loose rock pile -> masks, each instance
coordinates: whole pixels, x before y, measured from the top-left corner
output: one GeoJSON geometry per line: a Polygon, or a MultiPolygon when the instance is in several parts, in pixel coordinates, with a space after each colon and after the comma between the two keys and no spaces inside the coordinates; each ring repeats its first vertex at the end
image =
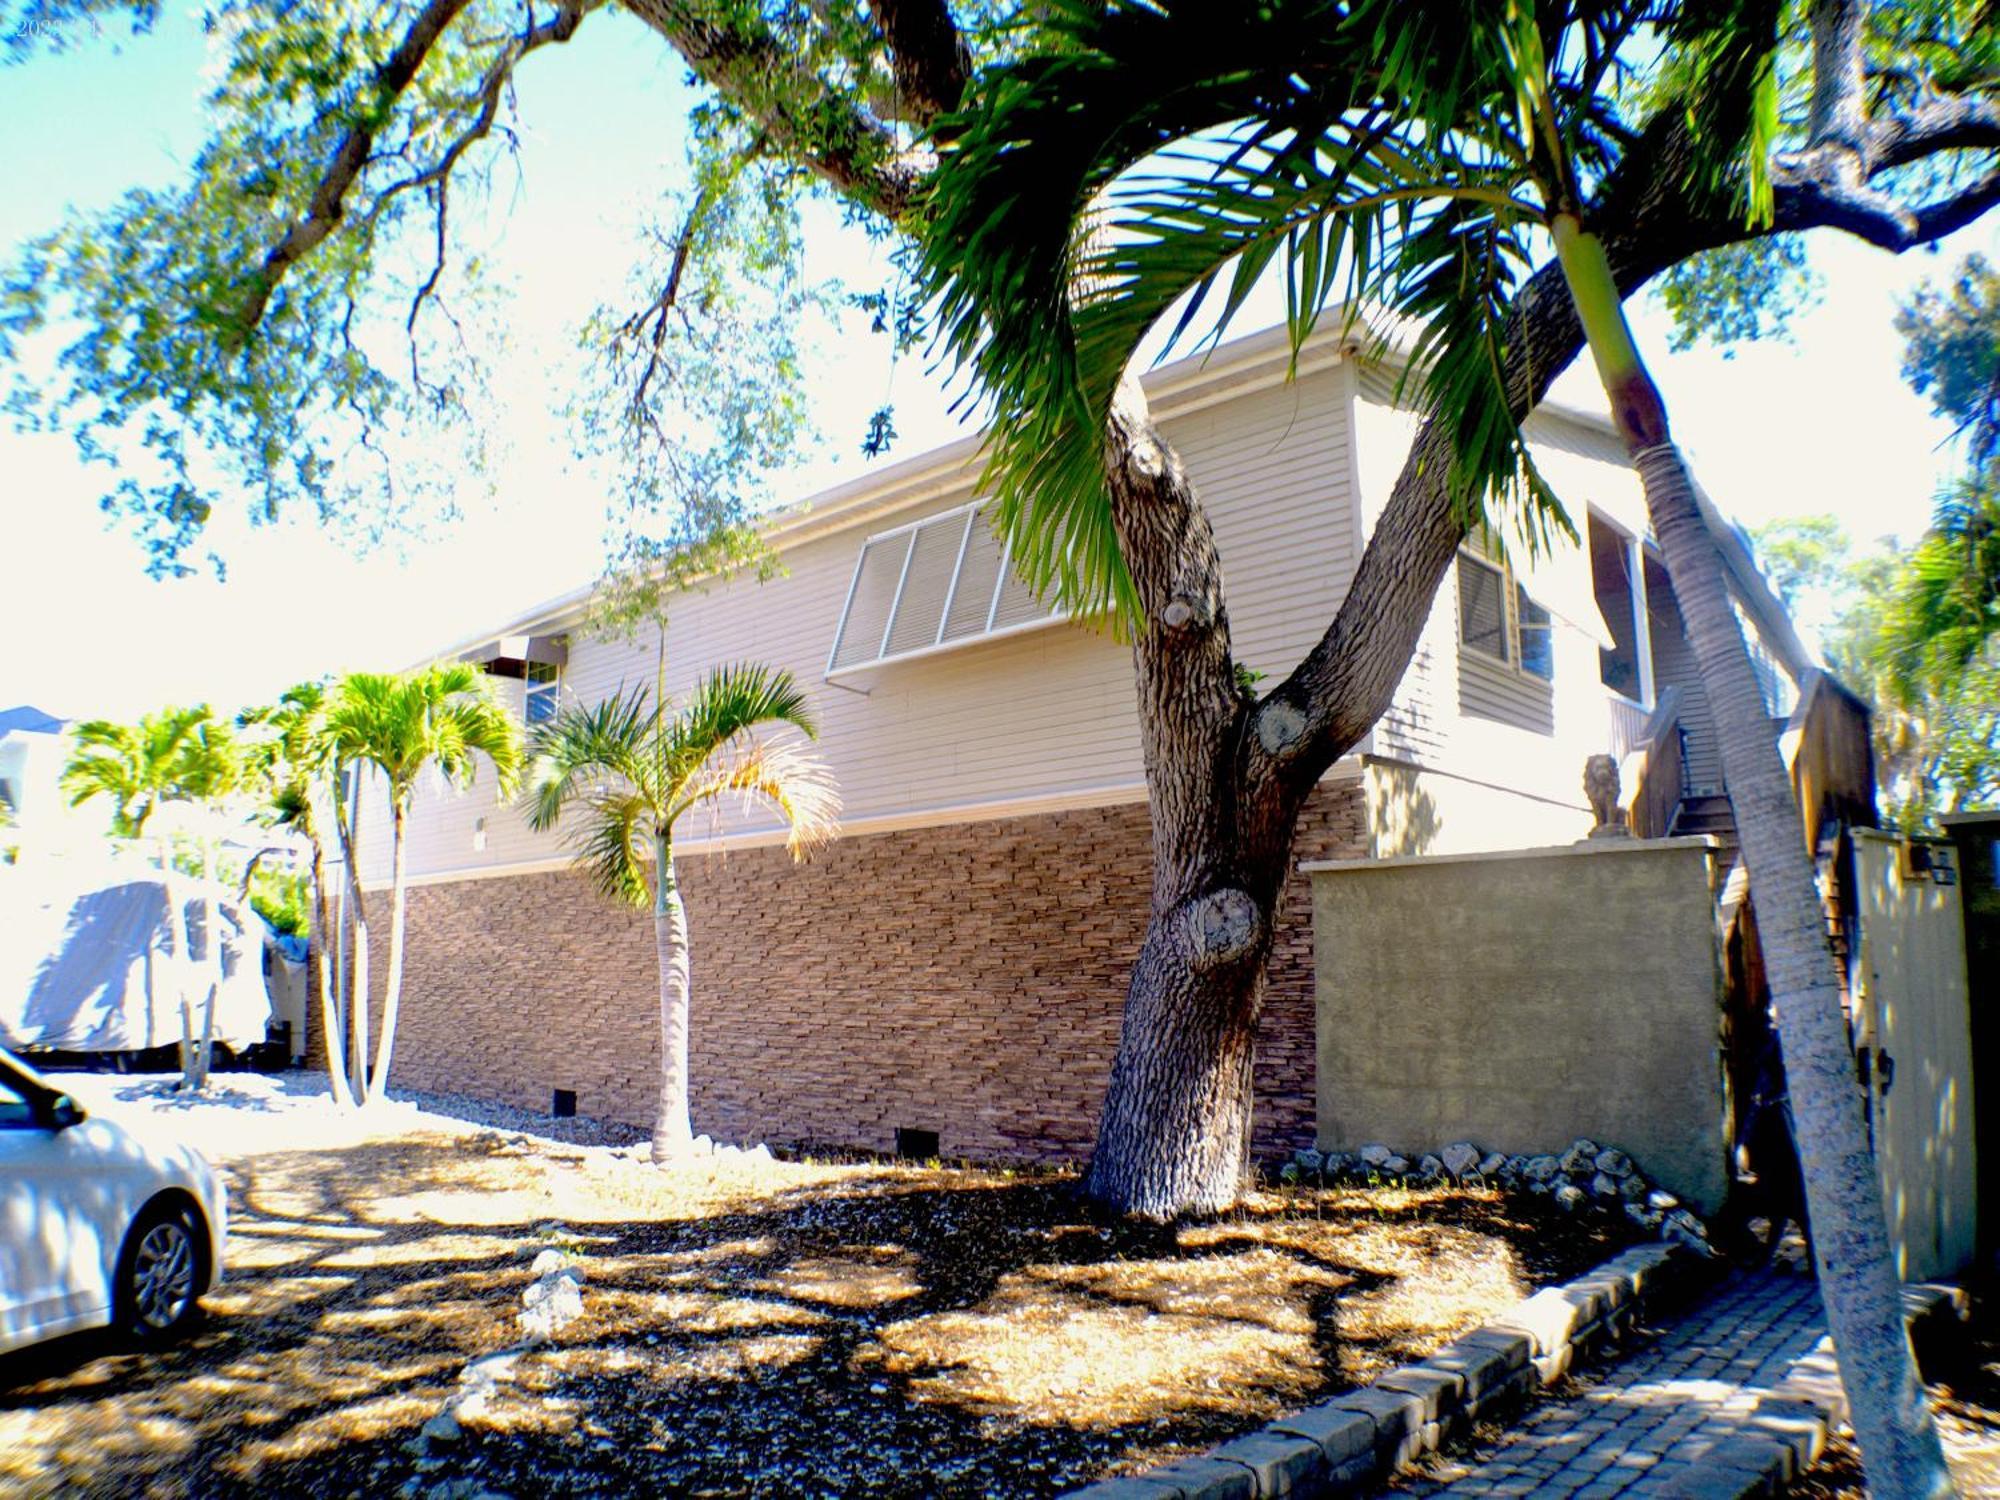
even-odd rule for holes
{"type": "Polygon", "coordinates": [[[1362,1186],[1431,1186],[1449,1183],[1548,1198],[1566,1212],[1622,1213],[1649,1233],[1705,1254],[1710,1252],[1707,1227],[1672,1194],[1650,1182],[1626,1152],[1579,1137],[1562,1154],[1514,1155],[1485,1152],[1471,1142],[1458,1142],[1412,1159],[1381,1144],[1369,1144],[1352,1153],[1300,1149],[1279,1170],[1280,1181],[1289,1185],[1362,1186]]]}

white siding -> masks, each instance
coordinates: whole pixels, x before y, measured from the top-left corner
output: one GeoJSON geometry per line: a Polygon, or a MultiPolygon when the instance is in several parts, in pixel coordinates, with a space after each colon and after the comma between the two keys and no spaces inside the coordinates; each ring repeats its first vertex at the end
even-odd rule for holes
{"type": "MultiPolygon", "coordinates": [[[[1596,617],[1587,552],[1558,536],[1545,551],[1533,552],[1503,523],[1501,539],[1515,575],[1534,601],[1550,611],[1554,677],[1548,682],[1520,670],[1517,656],[1504,663],[1460,650],[1456,570],[1441,587],[1410,668],[1364,748],[1374,756],[1467,778],[1469,783],[1512,790],[1565,807],[1584,807],[1580,776],[1587,756],[1612,747],[1610,700],[1597,675],[1597,647],[1602,628],[1596,617]]],[[[1579,529],[1590,505],[1643,530],[1643,499],[1614,436],[1559,412],[1541,411],[1526,428],[1538,465],[1579,529]]],[[[1363,517],[1371,528],[1386,501],[1419,424],[1411,413],[1388,406],[1394,375],[1381,371],[1361,378],[1355,416],[1363,517]]],[[[1496,831],[1492,842],[1462,831],[1461,847],[1500,847],[1509,836],[1496,831]]]]}
{"type": "MultiPolygon", "coordinates": [[[[1077,624],[1060,623],[823,681],[823,673],[857,558],[866,536],[972,500],[976,462],[957,481],[917,503],[784,550],[785,574],[772,580],[738,579],[682,597],[673,607],[666,642],[666,691],[679,694],[715,664],[749,659],[789,668],[808,687],[821,727],[820,748],[840,784],[847,824],[897,818],[951,822],[954,809],[1056,798],[1109,801],[1137,796],[1143,775],[1129,648],[1077,624]]],[[[1274,676],[1290,669],[1325,629],[1346,589],[1354,564],[1347,380],[1338,367],[1205,403],[1195,394],[1159,401],[1161,422],[1190,468],[1218,533],[1238,660],[1274,676]]],[[[412,813],[409,870],[416,878],[549,861],[567,853],[558,837],[531,833],[515,807],[497,804],[490,772],[465,796],[427,786],[412,813]]],[[[624,683],[652,687],[658,640],[608,640],[572,633],[562,692],[566,701],[597,701],[624,683]]],[[[776,828],[773,817],[731,809],[682,829],[682,840],[776,828]]],[[[386,831],[377,799],[364,836],[363,867],[373,881],[386,876],[386,831]]],[[[1020,590],[1002,597],[1003,626],[1021,610],[1020,590]]]]}

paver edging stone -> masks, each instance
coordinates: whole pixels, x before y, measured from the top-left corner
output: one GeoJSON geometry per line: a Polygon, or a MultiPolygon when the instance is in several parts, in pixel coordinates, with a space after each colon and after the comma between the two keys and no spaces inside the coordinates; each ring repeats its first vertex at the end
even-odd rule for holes
{"type": "MultiPolygon", "coordinates": [[[[1631,1248],[1570,1283],[1541,1290],[1489,1323],[1446,1345],[1428,1358],[1390,1372],[1373,1383],[1273,1421],[1202,1455],[1131,1476],[1105,1480],[1068,1493],[1064,1500],[1327,1500],[1363,1494],[1384,1478],[1497,1408],[1559,1378],[1577,1357],[1624,1334],[1647,1299],[1694,1284],[1713,1263],[1673,1243],[1654,1243],[1631,1248]]],[[[1791,1455],[1797,1434],[1769,1434],[1791,1455]]]]}

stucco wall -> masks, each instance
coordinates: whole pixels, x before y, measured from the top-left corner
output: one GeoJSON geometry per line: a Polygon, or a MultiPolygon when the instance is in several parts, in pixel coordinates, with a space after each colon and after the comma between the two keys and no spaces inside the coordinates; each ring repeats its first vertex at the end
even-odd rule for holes
{"type": "Polygon", "coordinates": [[[1708,853],[1702,840],[1613,841],[1555,849],[1319,866],[1312,870],[1318,1041],[1318,1145],[1347,1152],[1371,1142],[1427,1151],[1462,1139],[1511,1154],[1559,1150],[1581,1135],[1626,1149],[1649,1175],[1706,1212],[1719,1206],[1726,1184],[1716,946],[1708,853]]]}

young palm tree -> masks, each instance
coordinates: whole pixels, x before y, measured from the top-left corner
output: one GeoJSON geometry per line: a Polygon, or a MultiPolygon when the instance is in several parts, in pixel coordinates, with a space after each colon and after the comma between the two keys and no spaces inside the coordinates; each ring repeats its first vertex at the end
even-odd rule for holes
{"type": "Polygon", "coordinates": [[[202,903],[207,985],[201,1033],[183,1083],[193,1091],[206,1088],[212,1059],[215,1011],[225,975],[219,904],[215,900],[217,876],[215,820],[223,813],[224,805],[243,788],[251,768],[229,725],[213,717],[204,706],[203,715],[183,739],[173,768],[181,802],[196,805],[206,816],[197,834],[202,853],[202,903]]]}
{"type": "Polygon", "coordinates": [[[530,824],[538,830],[553,829],[572,806],[580,806],[584,818],[573,834],[580,866],[607,897],[653,911],[659,978],[662,1068],[652,1157],[662,1164],[684,1154],[691,1143],[688,1068],[690,973],[686,914],[673,869],[674,824],[688,811],[733,793],[773,808],[787,820],[790,852],[800,859],[833,834],[839,799],[823,763],[797,744],[754,736],[760,725],[789,725],[811,738],[817,733],[804,696],[789,672],[748,664],[721,668],[700,683],[686,702],[672,707],[642,689],[621,692],[593,707],[566,708],[535,733],[526,799],[530,824]]]}
{"type": "MultiPolygon", "coordinates": [[[[100,795],[114,799],[112,832],[121,838],[140,839],[157,808],[184,795],[179,783],[187,743],[211,714],[206,705],[166,708],[142,716],[134,726],[103,720],[84,721],[74,731],[74,747],[59,782],[73,807],[100,795]]],[[[191,994],[194,982],[190,926],[177,879],[169,839],[156,840],[169,935],[174,946],[173,964],[157,966],[173,977],[182,1025],[180,1057],[184,1080],[192,1080],[195,1059],[191,994]]]]}
{"type": "Polygon", "coordinates": [[[186,739],[211,715],[205,704],[188,707],[170,707],[142,716],[135,726],[104,720],[84,721],[73,732],[74,748],[62,774],[61,785],[73,807],[102,794],[114,799],[113,831],[118,837],[140,839],[156,806],[179,795],[176,777],[186,739]]]}
{"type": "Polygon", "coordinates": [[[316,948],[316,988],[331,1091],[336,1104],[346,1106],[356,1103],[347,1072],[338,985],[332,959],[325,841],[316,806],[332,794],[333,750],[326,723],[329,692],[322,682],[304,682],[285,692],[275,705],[248,711],[240,718],[245,728],[260,734],[252,751],[255,773],[261,783],[267,821],[304,837],[311,851],[312,924],[311,939],[316,948]]]}
{"type": "MultiPolygon", "coordinates": [[[[1017,561],[1070,599],[1130,597],[1105,494],[1104,433],[1121,427],[1121,382],[1142,336],[1179,302],[1183,329],[1218,289],[1225,323],[1267,267],[1283,257],[1293,338],[1300,342],[1336,294],[1379,298],[1414,329],[1411,379],[1450,444],[1438,446],[1465,525],[1482,517],[1487,495],[1512,491],[1527,501],[1522,528],[1531,547],[1575,528],[1537,474],[1519,428],[1533,367],[1566,364],[1574,349],[1510,347],[1517,305],[1550,294],[1570,300],[1638,473],[1708,690],[1759,920],[1799,1124],[1822,1288],[1871,1479],[1879,1493],[1930,1496],[1951,1487],[1905,1337],[1881,1199],[1800,820],[1729,595],[1719,552],[1623,312],[1614,253],[1591,228],[1618,183],[1617,162],[1632,141],[1666,142],[1690,190],[1768,217],[1780,8],[1753,0],[1681,5],[1638,0],[1288,0],[1241,11],[1134,3],[1052,6],[1062,43],[1011,65],[988,110],[953,122],[924,245],[949,344],[996,400],[992,477],[1017,561]],[[1625,61],[1651,30],[1660,48],[1650,90],[1633,90],[1625,61]]],[[[1813,152],[1857,152],[1868,40],[1866,7],[1821,1],[1812,12],[1813,107],[1796,143],[1813,152]]],[[[1161,1038],[1144,1036],[1131,1002],[1090,1176],[1093,1192],[1128,1202],[1150,1151],[1143,1093],[1160,1074],[1161,1038]]]]}
{"type": "MultiPolygon", "coordinates": [[[[435,769],[449,785],[471,785],[481,756],[493,764],[501,797],[511,795],[519,781],[522,747],[519,725],[494,692],[491,677],[475,665],[441,662],[406,674],[353,673],[340,681],[327,714],[327,730],[335,757],[344,766],[372,765],[384,775],[390,796],[392,874],[389,959],[382,1024],[372,1073],[362,1080],[366,1043],[365,920],[357,931],[354,997],[357,1100],[363,1104],[387,1089],[401,1000],[406,922],[406,821],[417,783],[426,770],[435,769]]],[[[359,883],[349,851],[350,882],[360,917],[359,883]]]]}

